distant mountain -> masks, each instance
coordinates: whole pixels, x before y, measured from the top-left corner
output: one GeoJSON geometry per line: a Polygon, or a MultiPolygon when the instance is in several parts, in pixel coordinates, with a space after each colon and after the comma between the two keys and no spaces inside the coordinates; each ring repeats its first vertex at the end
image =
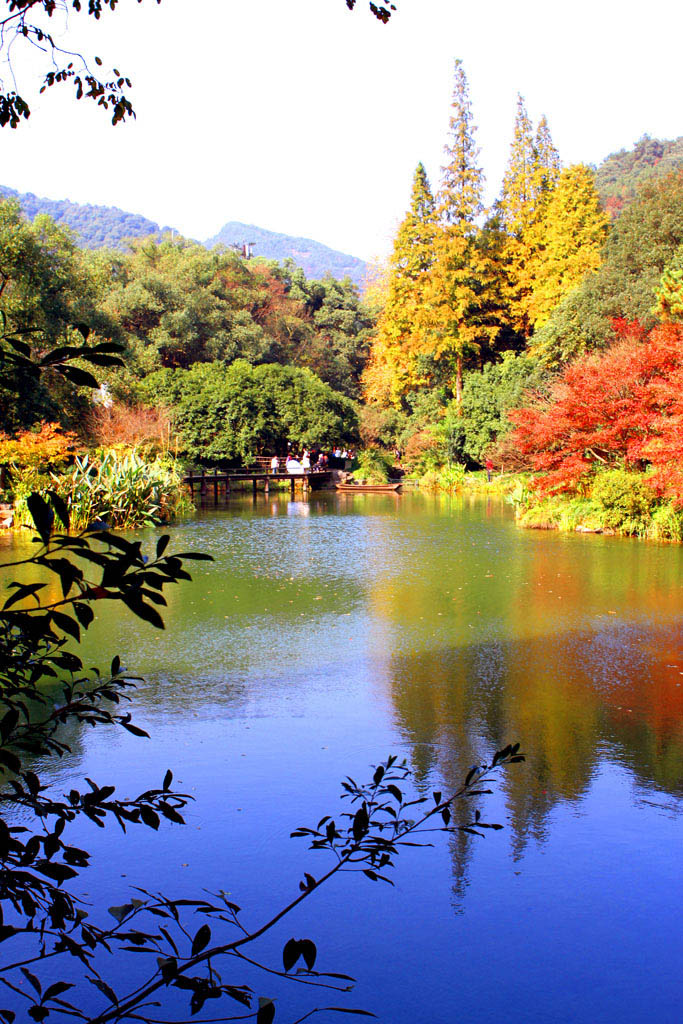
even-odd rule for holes
{"type": "Polygon", "coordinates": [[[290,258],[303,269],[308,279],[319,279],[327,273],[340,280],[347,276],[359,286],[363,283],[367,265],[362,259],[341,253],[311,239],[272,232],[252,225],[232,221],[225,224],[217,234],[204,243],[208,248],[218,244],[229,245],[233,244],[254,243],[254,255],[280,261],[290,258]]]}
{"type": "MultiPolygon", "coordinates": [[[[11,188],[0,186],[0,196],[18,199],[25,214],[32,220],[39,213],[48,214],[58,223],[68,227],[75,232],[79,244],[84,248],[119,248],[128,238],[152,236],[158,239],[175,229],[163,227],[142,216],[111,207],[75,203],[68,200],[54,200],[38,197],[31,193],[22,194],[11,188]]],[[[310,239],[285,235],[238,222],[229,222],[212,238],[203,243],[210,248],[217,244],[231,245],[254,242],[253,255],[278,260],[289,258],[304,269],[308,279],[318,279],[329,273],[339,279],[347,276],[358,285],[362,284],[366,268],[365,262],[355,257],[341,253],[310,239]]]]}
{"type": "Polygon", "coordinates": [[[603,205],[613,218],[634,199],[641,185],[651,179],[663,176],[683,166],[683,136],[673,140],[660,140],[644,135],[631,150],[623,150],[609,155],[598,167],[596,173],[596,185],[603,205]]]}
{"type": "Polygon", "coordinates": [[[171,231],[170,227],[162,227],[142,216],[111,207],[75,203],[68,200],[54,200],[38,197],[31,193],[22,194],[9,188],[0,185],[0,196],[18,199],[25,214],[32,220],[38,213],[49,214],[57,224],[69,227],[76,234],[78,242],[83,248],[119,248],[125,238],[152,236],[159,238],[171,231]]]}

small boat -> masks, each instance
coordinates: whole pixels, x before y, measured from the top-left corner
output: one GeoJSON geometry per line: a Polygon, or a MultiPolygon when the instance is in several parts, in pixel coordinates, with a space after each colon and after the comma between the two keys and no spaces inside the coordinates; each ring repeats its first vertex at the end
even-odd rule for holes
{"type": "Polygon", "coordinates": [[[335,490],[345,493],[370,493],[368,492],[381,493],[398,492],[402,485],[400,481],[396,483],[380,484],[357,484],[339,483],[335,485],[335,490]]]}

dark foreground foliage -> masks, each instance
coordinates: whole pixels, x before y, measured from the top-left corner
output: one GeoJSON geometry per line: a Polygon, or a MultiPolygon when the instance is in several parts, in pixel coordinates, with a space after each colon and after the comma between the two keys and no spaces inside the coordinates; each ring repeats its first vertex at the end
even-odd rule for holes
{"type": "MultiPolygon", "coordinates": [[[[317,948],[311,939],[289,939],[282,952],[282,967],[255,960],[248,948],[339,871],[361,871],[370,881],[386,881],[402,846],[425,844],[424,833],[462,831],[479,835],[502,826],[483,821],[478,810],[454,824],[453,803],[490,792],[489,783],[499,768],[523,759],[516,744],[496,753],[490,764],[474,765],[456,793],[413,799],[408,789],[410,769],[392,757],[376,767],[367,784],[348,779],[342,785],[346,809],[292,833],[329,857],[320,874],[305,873],[292,900],[255,928],[243,925],[240,908],[222,892],[184,900],[149,890],[137,890],[121,905],[109,908],[111,920],[97,921],[70,889],[90,863],[90,854],[69,839],[75,824],[84,816],[103,828],[115,822],[124,830],[139,825],[158,830],[162,818],[181,825],[189,795],[175,791],[170,770],[159,784],[132,798],[119,797],[113,784],[88,779],[61,795],[34,770],[37,761],[70,752],[64,734],[69,724],[118,727],[145,737],[124,708],[135,680],[123,673],[116,657],[108,673],[85,671],[80,658],[68,647],[92,622],[95,601],[118,600],[155,627],[164,627],[158,609],[165,604],[164,589],[190,577],[183,567],[184,560],[209,557],[197,553],[167,554],[168,536],[160,538],[153,558],[144,558],[140,543],[95,528],[74,536],[50,533],[55,517],[68,524],[64,507],[54,495],[50,502],[35,497],[31,504],[38,531],[35,554],[4,567],[58,578],[60,596],[45,582],[9,583],[0,622],[0,770],[5,778],[0,794],[0,886],[2,967],[0,980],[12,995],[0,1013],[9,1024],[24,1013],[35,1022],[51,1018],[104,1022],[132,1019],[147,1021],[178,1020],[178,994],[187,994],[189,1016],[197,1016],[208,1001],[238,1002],[260,1024],[274,1020],[275,1004],[241,983],[240,970],[254,967],[328,990],[348,992],[353,980],[347,976],[316,971],[317,948]],[[145,981],[127,990],[126,957],[147,958],[145,981]]],[[[246,1019],[243,1011],[236,1018],[221,1008],[221,1019],[246,1019]]],[[[346,1013],[362,1011],[325,1006],[346,1013]]]]}

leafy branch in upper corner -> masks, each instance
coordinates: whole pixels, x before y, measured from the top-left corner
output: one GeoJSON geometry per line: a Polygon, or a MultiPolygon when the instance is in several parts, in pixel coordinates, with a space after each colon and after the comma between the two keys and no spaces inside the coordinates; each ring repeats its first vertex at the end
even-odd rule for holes
{"type": "MultiPolygon", "coordinates": [[[[115,11],[119,0],[5,0],[6,14],[0,18],[0,68],[5,67],[5,78],[0,77],[0,127],[17,128],[22,121],[29,118],[31,111],[28,101],[18,90],[17,75],[29,60],[29,54],[21,56],[22,49],[40,53],[44,56],[48,70],[43,73],[40,94],[54,86],[70,83],[74,86],[76,99],[89,98],[105,111],[112,110],[112,125],[136,116],[128,91],[132,86],[131,79],[116,67],[101,78],[102,59],[97,56],[88,56],[79,51],[62,47],[58,41],[63,34],[73,35],[72,21],[78,16],[89,16],[99,22],[103,13],[115,11]],[[59,34],[53,28],[53,17],[60,15],[64,24],[59,34]],[[18,45],[20,56],[13,54],[18,45]]],[[[386,23],[397,8],[389,0],[369,1],[371,13],[382,23],[386,23]]],[[[352,10],[357,0],[345,0],[347,7],[352,10]]]]}

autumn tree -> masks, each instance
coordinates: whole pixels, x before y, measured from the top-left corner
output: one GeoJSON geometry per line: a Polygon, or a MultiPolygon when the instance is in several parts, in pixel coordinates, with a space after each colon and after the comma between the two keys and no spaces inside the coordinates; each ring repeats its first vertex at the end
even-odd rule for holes
{"type": "Polygon", "coordinates": [[[683,243],[683,170],[663,178],[647,181],[642,187],[637,199],[626,207],[612,226],[603,249],[603,261],[597,271],[586,276],[580,286],[564,296],[547,321],[534,336],[534,348],[550,366],[562,364],[587,352],[610,344],[612,336],[611,323],[614,318],[640,321],[647,329],[656,323],[655,296],[665,269],[683,243]]]}
{"type": "Polygon", "coordinates": [[[452,385],[458,403],[462,396],[463,365],[466,358],[476,352],[483,338],[488,336],[487,327],[482,323],[481,310],[487,276],[484,256],[477,246],[477,219],[483,210],[484,174],[478,163],[479,150],[476,144],[467,79],[461,61],[455,60],[455,82],[449,128],[450,135],[446,150],[447,163],[443,170],[442,185],[437,197],[437,214],[440,229],[435,234],[434,258],[425,292],[425,303],[421,310],[420,323],[425,350],[439,363],[451,367],[452,385]]]}
{"type": "Polygon", "coordinates": [[[513,137],[499,204],[503,223],[508,236],[508,260],[511,283],[511,316],[514,327],[527,339],[533,331],[533,321],[530,306],[534,285],[535,263],[540,241],[538,226],[550,197],[557,183],[560,169],[559,155],[552,141],[546,118],[541,118],[534,138],[533,127],[526,110],[523,98],[519,94],[513,137]]]}
{"type": "Polygon", "coordinates": [[[533,187],[537,208],[542,207],[544,197],[552,192],[558,181],[561,170],[561,163],[558,151],[553,142],[546,117],[542,115],[537,128],[535,139],[535,159],[533,187]]]}
{"type": "Polygon", "coordinates": [[[683,503],[683,475],[679,468],[683,459],[683,328],[676,324],[655,327],[646,338],[640,326],[617,322],[617,340],[606,352],[589,354],[568,365],[546,396],[509,415],[516,428],[512,439],[520,452],[530,458],[534,469],[541,474],[536,486],[544,493],[575,491],[588,483],[595,472],[602,469],[653,467],[650,484],[683,503]]]}
{"type": "Polygon", "coordinates": [[[587,275],[598,268],[601,262],[601,251],[607,232],[609,220],[601,208],[594,182],[594,174],[587,165],[577,164],[562,171],[539,219],[529,233],[531,244],[529,262],[531,290],[528,300],[528,314],[534,327],[540,326],[547,321],[552,311],[565,294],[576,288],[587,275]]]}
{"type": "Polygon", "coordinates": [[[435,203],[424,166],[419,162],[414,175],[409,209],[398,230],[389,262],[384,305],[379,320],[370,365],[365,377],[366,398],[371,402],[398,404],[403,393],[416,385],[415,355],[424,349],[424,341],[420,327],[420,310],[425,300],[425,288],[434,258],[434,242],[436,231],[435,203]]]}

